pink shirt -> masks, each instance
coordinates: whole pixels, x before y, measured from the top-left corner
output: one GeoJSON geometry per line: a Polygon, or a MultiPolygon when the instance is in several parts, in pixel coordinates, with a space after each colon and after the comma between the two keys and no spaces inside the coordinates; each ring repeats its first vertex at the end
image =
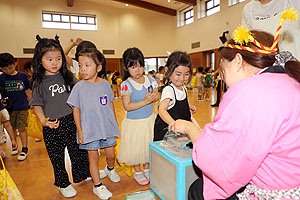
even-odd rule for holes
{"type": "Polygon", "coordinates": [[[203,193],[205,200],[216,199],[224,199],[229,197],[239,189],[249,183],[263,189],[274,190],[280,190],[300,187],[300,84],[296,81],[285,74],[264,73],[250,78],[244,79],[229,88],[229,90],[224,95],[217,114],[213,122],[206,125],[200,135],[195,142],[193,152],[193,159],[196,165],[203,171],[204,185],[204,189],[203,193]]]}

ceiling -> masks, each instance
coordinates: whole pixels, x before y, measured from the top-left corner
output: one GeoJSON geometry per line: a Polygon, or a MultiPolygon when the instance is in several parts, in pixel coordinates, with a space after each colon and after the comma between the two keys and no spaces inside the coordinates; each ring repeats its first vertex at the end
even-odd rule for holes
{"type": "MultiPolygon", "coordinates": [[[[169,0],[83,0],[103,5],[110,6],[120,8],[126,8],[125,4],[127,4],[131,7],[135,7],[147,9],[169,15],[176,16],[176,11],[182,10],[183,9],[191,5],[195,5],[196,4],[196,0],[170,0],[170,2],[167,1],[169,0]]],[[[76,3],[76,0],[67,0],[69,4],[69,2],[76,3]]]]}

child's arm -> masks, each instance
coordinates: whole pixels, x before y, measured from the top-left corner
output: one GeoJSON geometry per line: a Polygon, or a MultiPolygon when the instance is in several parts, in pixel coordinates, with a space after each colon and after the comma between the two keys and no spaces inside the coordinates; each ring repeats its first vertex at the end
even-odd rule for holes
{"type": "Polygon", "coordinates": [[[189,107],[193,115],[196,111],[196,106],[192,105],[189,105],[189,107]]]}
{"type": "Polygon", "coordinates": [[[80,116],[80,109],[76,107],[73,107],[73,113],[74,119],[76,126],[78,134],[78,139],[80,144],[84,144],[83,139],[82,129],[81,125],[80,116]]]}
{"type": "Polygon", "coordinates": [[[70,65],[72,65],[72,58],[68,56],[68,54],[72,48],[76,46],[83,41],[81,38],[77,38],[77,39],[69,44],[70,45],[65,48],[64,47],[64,51],[67,63],[70,65]]]}
{"type": "Polygon", "coordinates": [[[48,121],[51,119],[45,117],[43,110],[41,106],[33,106],[34,111],[36,115],[41,123],[42,126],[48,127],[52,129],[55,129],[59,127],[59,123],[60,123],[57,119],[54,121],[48,121]]]}
{"type": "Polygon", "coordinates": [[[159,111],[158,111],[160,116],[165,123],[169,124],[175,121],[170,115],[167,111],[169,104],[171,100],[170,98],[168,98],[164,99],[164,100],[160,102],[159,107],[159,111]]]}
{"type": "Polygon", "coordinates": [[[151,103],[157,98],[157,94],[155,93],[148,93],[147,91],[145,99],[139,102],[133,103],[131,103],[131,96],[129,95],[123,95],[122,98],[122,102],[125,110],[127,111],[131,111],[136,110],[142,107],[151,103]]]}
{"type": "Polygon", "coordinates": [[[32,95],[32,90],[31,89],[27,89],[26,91],[25,89],[25,93],[27,97],[27,99],[29,102],[32,95]]]}

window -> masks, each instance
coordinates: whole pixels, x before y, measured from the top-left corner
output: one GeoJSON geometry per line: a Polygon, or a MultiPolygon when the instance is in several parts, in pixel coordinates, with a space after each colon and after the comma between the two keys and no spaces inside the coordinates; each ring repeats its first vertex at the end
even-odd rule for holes
{"type": "Polygon", "coordinates": [[[206,16],[206,5],[204,0],[198,0],[197,3],[197,17],[198,19],[202,18],[206,16]]]}
{"type": "Polygon", "coordinates": [[[220,11],[220,0],[209,0],[205,2],[206,6],[205,4],[206,11],[206,15],[209,16],[216,13],[220,11]]]}
{"type": "Polygon", "coordinates": [[[184,18],[185,24],[189,24],[193,22],[194,20],[194,14],[193,9],[191,9],[187,11],[184,13],[184,18]]]}
{"type": "Polygon", "coordinates": [[[247,0],[228,0],[228,6],[232,6],[239,3],[246,1],[247,0]]]}
{"type": "Polygon", "coordinates": [[[165,66],[167,61],[167,58],[145,58],[145,66],[144,68],[145,74],[148,74],[148,72],[154,70],[156,72],[157,72],[159,67],[161,66],[165,66]]]}
{"type": "Polygon", "coordinates": [[[188,6],[190,7],[183,9],[185,10],[177,11],[177,27],[180,27],[191,23],[194,22],[194,15],[193,6],[188,6]]]}
{"type": "Polygon", "coordinates": [[[65,29],[80,30],[97,30],[96,17],[95,15],[82,15],[66,13],[61,13],[46,11],[42,11],[42,24],[43,28],[65,29]]]}

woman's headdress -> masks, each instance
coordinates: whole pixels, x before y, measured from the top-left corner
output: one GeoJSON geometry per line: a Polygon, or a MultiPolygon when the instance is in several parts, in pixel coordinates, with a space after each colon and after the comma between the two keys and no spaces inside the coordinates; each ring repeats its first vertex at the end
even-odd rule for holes
{"type": "Polygon", "coordinates": [[[267,47],[258,42],[253,36],[253,34],[244,27],[242,26],[238,27],[233,33],[233,39],[235,43],[240,45],[237,45],[231,44],[225,43],[226,47],[238,49],[242,50],[246,50],[250,52],[256,53],[265,54],[277,53],[278,49],[277,50],[276,46],[278,42],[279,35],[281,31],[283,22],[286,20],[294,21],[298,20],[298,15],[296,10],[292,8],[289,8],[284,11],[281,15],[281,19],[278,27],[275,34],[273,43],[271,47],[267,47]],[[259,48],[259,49],[243,46],[244,44],[248,44],[249,42],[253,43],[253,44],[259,48]]]}

